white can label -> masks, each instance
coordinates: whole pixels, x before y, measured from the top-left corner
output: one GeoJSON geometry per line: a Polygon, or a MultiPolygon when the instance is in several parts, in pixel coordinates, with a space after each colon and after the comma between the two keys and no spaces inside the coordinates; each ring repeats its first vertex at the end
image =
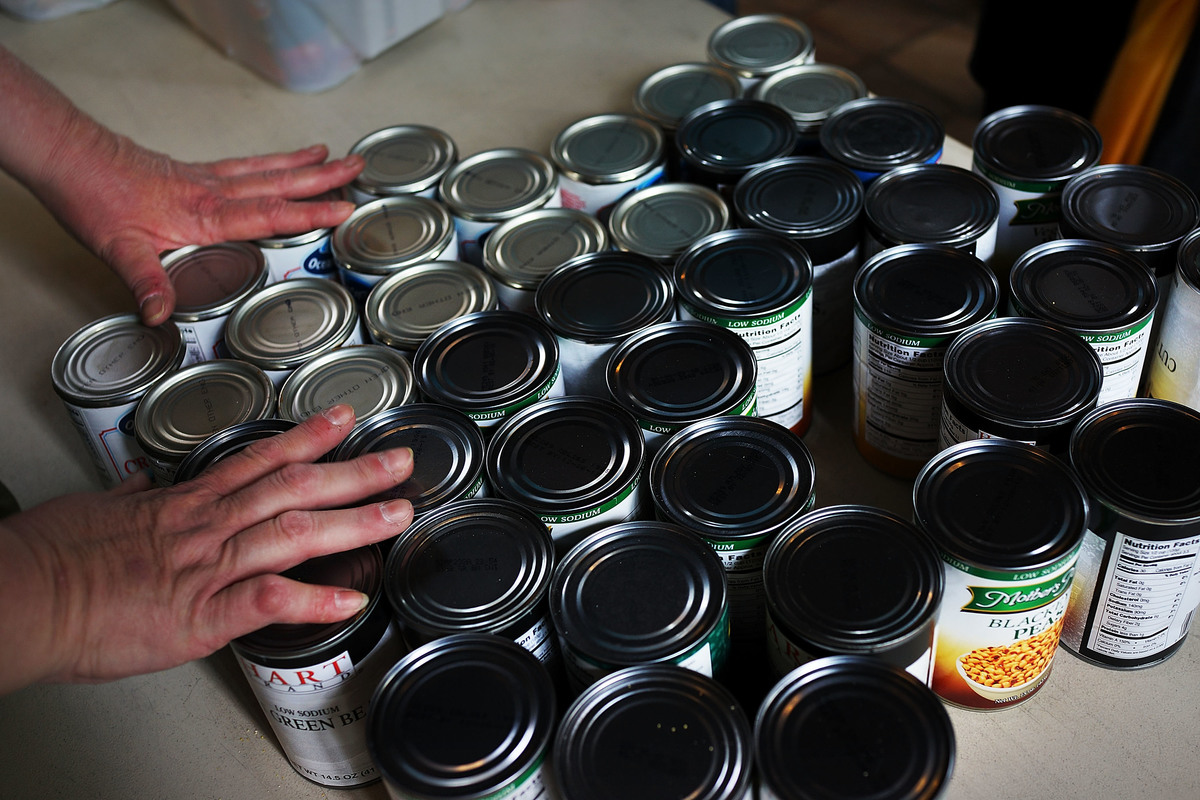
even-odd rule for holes
{"type": "Polygon", "coordinates": [[[143,470],[151,467],[151,462],[138,444],[133,429],[133,417],[137,403],[98,408],[80,407],[70,403],[64,402],[71,419],[79,432],[92,458],[94,466],[106,486],[114,486],[143,470]]]}
{"type": "Polygon", "coordinates": [[[559,179],[561,202],[562,207],[581,210],[594,215],[601,215],[630,193],[656,184],[663,178],[664,170],[660,164],[638,179],[614,183],[585,183],[563,175],[559,179]]]}
{"type": "Polygon", "coordinates": [[[208,319],[188,322],[178,321],[176,323],[186,348],[187,354],[184,365],[221,358],[221,352],[219,348],[223,348],[225,326],[228,314],[208,319]]]}
{"type": "Polygon", "coordinates": [[[1058,225],[1061,215],[1061,188],[1064,183],[1016,183],[1000,180],[983,169],[980,164],[974,163],[973,171],[986,179],[996,192],[1000,202],[994,261],[1002,274],[1007,271],[1020,255],[1036,245],[1059,238],[1058,225]]]}
{"type": "Polygon", "coordinates": [[[1176,402],[1200,410],[1200,339],[1195,333],[1200,330],[1200,290],[1188,283],[1180,272],[1176,270],[1161,321],[1149,371],[1147,394],[1152,397],[1176,402]]]}
{"type": "Polygon", "coordinates": [[[641,478],[635,477],[618,495],[597,506],[566,514],[539,514],[540,518],[545,522],[550,531],[557,550],[562,554],[587,535],[602,528],[632,520],[640,519],[642,515],[641,494],[638,490],[641,478]]]}
{"type": "MultiPolygon", "coordinates": [[[[939,450],[943,450],[958,443],[980,439],[1007,438],[981,429],[970,427],[961,421],[947,406],[943,395],[940,417],[939,436],[938,442],[939,450]]],[[[1015,440],[1033,446],[1041,447],[1036,441],[1030,440],[1015,440]]]]}
{"type": "Polygon", "coordinates": [[[330,237],[326,235],[318,239],[302,244],[289,247],[261,247],[269,271],[268,284],[295,278],[303,278],[338,279],[338,270],[331,251],[330,237]]]}

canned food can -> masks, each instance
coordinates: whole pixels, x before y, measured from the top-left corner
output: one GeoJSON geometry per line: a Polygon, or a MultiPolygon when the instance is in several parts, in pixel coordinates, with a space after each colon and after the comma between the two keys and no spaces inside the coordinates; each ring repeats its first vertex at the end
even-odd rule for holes
{"type": "Polygon", "coordinates": [[[927,536],[911,523],[883,509],[854,505],[837,505],[810,512],[788,524],[770,545],[762,565],[765,597],[767,653],[777,680],[809,661],[825,656],[867,655],[906,671],[925,685],[931,685],[935,625],[944,589],[944,572],[940,555],[927,536]]]}
{"type": "Polygon", "coordinates": [[[334,230],[331,247],[342,283],[359,303],[363,302],[373,287],[385,278],[406,267],[426,262],[455,258],[458,251],[457,231],[449,212],[437,201],[414,195],[401,195],[376,200],[359,207],[334,230]]]}
{"type": "Polygon", "coordinates": [[[1003,710],[1027,700],[1046,683],[1057,650],[1090,508],[1082,484],[1064,461],[1030,445],[1010,440],[980,440],[960,443],[935,456],[918,475],[914,488],[914,512],[917,525],[935,541],[945,567],[945,592],[937,620],[932,688],[943,699],[957,706],[977,710],[1003,710]]]}
{"type": "Polygon", "coordinates": [[[551,618],[560,642],[568,685],[576,695],[603,677],[625,667],[652,664],[677,665],[713,678],[722,672],[729,650],[728,602],[725,572],[712,548],[690,532],[666,522],[633,521],[607,527],[589,535],[568,552],[555,567],[550,596],[551,618]]]}
{"type": "Polygon", "coordinates": [[[673,286],[669,276],[655,261],[637,254],[610,251],[582,255],[568,261],[547,275],[537,288],[534,305],[538,315],[554,332],[558,342],[565,394],[610,398],[604,373],[608,358],[621,341],[640,330],[675,318],[673,286]]]}
{"type": "Polygon", "coordinates": [[[780,106],[794,119],[799,135],[799,149],[813,155],[819,150],[819,131],[824,122],[834,110],[844,103],[869,96],[865,84],[857,74],[843,67],[825,63],[806,63],[781,69],[760,82],[751,91],[750,97],[780,106]]]}
{"type": "Polygon", "coordinates": [[[391,798],[444,798],[448,800],[476,800],[502,797],[511,800],[531,800],[547,797],[552,785],[548,759],[558,714],[554,684],[544,665],[525,649],[498,635],[461,633],[433,641],[408,653],[384,676],[372,698],[367,719],[369,750],[391,798]]]}
{"type": "Polygon", "coordinates": [[[51,364],[52,383],[78,432],[104,486],[113,486],[151,466],[134,435],[133,422],[137,403],[150,387],[182,366],[187,356],[187,349],[177,326],[169,321],[153,328],[144,326],[136,314],[118,314],[101,318],[82,327],[65,340],[56,351],[51,364]]]}
{"type": "Polygon", "coordinates": [[[946,352],[956,336],[974,325],[996,316],[999,300],[999,285],[993,272],[977,257],[945,245],[914,244],[897,246],[879,253],[865,263],[854,280],[853,387],[854,404],[853,429],[855,444],[862,457],[874,467],[891,474],[911,479],[938,450],[946,352]]]}
{"type": "Polygon", "coordinates": [[[415,518],[419,518],[432,510],[458,501],[487,496],[489,492],[484,472],[485,441],[480,428],[465,414],[445,406],[419,402],[399,406],[379,413],[355,427],[333,452],[331,461],[346,461],[368,453],[403,447],[409,447],[413,453],[413,471],[408,480],[371,498],[375,501],[403,498],[411,502],[415,518]]]}
{"type": "Polygon", "coordinates": [[[296,423],[340,403],[347,403],[354,409],[356,424],[361,423],[379,412],[415,401],[416,384],[409,361],[398,351],[379,345],[358,345],[336,349],[315,357],[301,365],[284,382],[279,391],[279,416],[296,423]]]}
{"type": "Polygon", "coordinates": [[[496,494],[531,509],[547,525],[560,554],[593,531],[643,516],[640,487],[645,450],[641,429],[631,415],[611,401],[573,395],[545,400],[515,412],[496,428],[488,444],[485,461],[488,483],[496,494]]]}
{"type": "Polygon", "coordinates": [[[367,607],[348,620],[324,624],[274,624],[234,640],[230,646],[289,762],[300,775],[326,787],[351,787],[378,781],[380,774],[368,746],[368,710],[375,687],[403,653],[382,594],[383,561],[377,547],[370,546],[308,560],[283,574],[290,579],[313,584],[340,586],[361,591],[370,598],[367,607]]]}
{"type": "Polygon", "coordinates": [[[862,183],[849,169],[824,158],[799,156],[776,160],[752,169],[739,182],[734,191],[733,205],[743,226],[768,230],[790,238],[805,249],[813,263],[813,374],[827,373],[850,360],[853,312],[852,282],[862,260],[862,230],[861,219],[864,195],[862,183]]]}
{"type": "Polygon", "coordinates": [[[798,145],[799,135],[791,116],[779,106],[759,100],[741,98],[733,100],[716,101],[697,108],[681,121],[676,133],[675,145],[680,155],[680,175],[683,180],[708,187],[728,198],[739,179],[753,167],[771,160],[794,155],[798,145]]]}
{"type": "Polygon", "coordinates": [[[754,726],[755,757],[759,778],[757,800],[834,797],[859,800],[887,797],[932,800],[946,797],[956,760],[956,740],[947,710],[928,688],[902,670],[867,656],[832,656],[816,660],[790,673],[777,683],[759,707],[754,726]]]}
{"type": "Polygon", "coordinates": [[[322,228],[299,234],[256,240],[255,244],[261,249],[268,268],[268,284],[301,277],[338,280],[338,272],[332,256],[331,243],[332,228],[322,228]]]}
{"type": "Polygon", "coordinates": [[[205,246],[189,246],[173,251],[162,258],[163,267],[176,292],[176,305],[171,317],[181,332],[188,351],[187,364],[222,357],[221,349],[227,320],[233,310],[268,282],[269,273],[263,252],[257,245],[247,242],[232,242],[205,246]]]}
{"type": "Polygon", "coordinates": [[[1200,228],[1187,236],[1180,246],[1177,269],[1171,280],[1171,288],[1161,310],[1156,316],[1161,322],[1153,343],[1154,353],[1147,373],[1146,394],[1151,397],[1173,401],[1200,410],[1200,343],[1195,334],[1200,328],[1200,228]]]}
{"type": "Polygon", "coordinates": [[[1154,278],[1136,256],[1101,242],[1069,239],[1053,241],[1031,247],[1016,260],[1009,274],[1009,304],[1012,315],[1033,317],[1054,323],[1077,334],[1095,350],[1101,362],[1103,374],[1097,405],[1137,396],[1150,346],[1151,331],[1158,299],[1158,286],[1154,278]]]}
{"type": "Polygon", "coordinates": [[[872,96],[845,102],[829,115],[819,133],[820,148],[827,156],[851,169],[866,183],[898,166],[937,163],[944,151],[945,129],[940,119],[925,107],[901,98],[872,96]]]}
{"type": "Polygon", "coordinates": [[[500,224],[492,231],[483,247],[483,267],[492,281],[500,308],[531,314],[535,313],[535,294],[540,283],[555,269],[576,257],[608,250],[609,238],[607,228],[595,216],[576,208],[554,208],[531,211],[500,224]]]}
{"type": "Polygon", "coordinates": [[[267,418],[236,423],[206,438],[188,453],[179,464],[174,477],[174,484],[193,479],[206,469],[224,458],[239,452],[260,439],[269,438],[293,428],[296,424],[288,420],[273,418],[267,418]]]}
{"type": "Polygon", "coordinates": [[[678,180],[678,153],[674,145],[674,137],[680,121],[696,108],[710,102],[740,98],[742,94],[742,86],[736,74],[728,69],[713,63],[697,62],[685,62],[662,67],[646,77],[639,83],[633,98],[633,107],[637,113],[658,125],[664,136],[665,179],[671,181],[678,180]]]}
{"type": "Polygon", "coordinates": [[[563,392],[556,335],[539,319],[520,312],[497,310],[468,314],[448,322],[427,338],[418,349],[412,361],[420,395],[428,402],[441,403],[464,412],[486,431],[523,408],[540,400],[561,396],[563,392]]]}
{"type": "Polygon", "coordinates": [[[975,128],[972,140],[972,170],[986,179],[999,196],[1000,210],[995,257],[992,263],[1002,277],[1022,253],[1036,245],[1059,238],[1058,225],[1061,215],[1061,194],[1066,182],[1079,173],[1098,164],[1103,149],[1099,131],[1085,118],[1064,109],[1040,105],[1019,105],[1000,109],[987,116],[975,128]]]}
{"type": "Polygon", "coordinates": [[[472,499],[445,505],[421,517],[396,539],[386,558],[384,587],[392,613],[410,650],[454,633],[491,633],[509,638],[528,650],[556,674],[561,667],[557,642],[549,619],[548,596],[554,561],[554,546],[546,525],[525,506],[502,499],[472,499]]]}
{"type": "Polygon", "coordinates": [[[434,261],[402,268],[373,287],[367,297],[363,311],[364,325],[371,341],[400,351],[411,357],[426,338],[445,323],[470,313],[495,310],[498,306],[498,299],[492,282],[481,268],[459,261],[434,261]]]}
{"type": "Polygon", "coordinates": [[[360,317],[351,293],[337,282],[317,279],[294,279],[262,288],[247,298],[228,317],[223,349],[230,357],[256,365],[267,374],[278,389],[298,367],[310,360],[340,348],[363,343],[360,317]]]}
{"type": "Polygon", "coordinates": [[[667,265],[673,264],[676,258],[693,243],[710,234],[730,227],[730,209],[722,196],[713,190],[694,184],[678,182],[657,185],[631,194],[615,206],[608,222],[612,243],[615,249],[645,256],[667,265]]]}
{"type": "Polygon", "coordinates": [[[794,65],[812,63],[815,58],[815,46],[811,30],[801,21],[786,15],[765,13],[739,16],[720,25],[711,32],[706,48],[709,60],[735,72],[746,90],[752,89],[759,81],[780,70],[794,65]]]}
{"type": "Polygon", "coordinates": [[[764,230],[742,229],[719,232],[701,239],[677,259],[673,275],[680,319],[696,319],[729,328],[745,339],[754,350],[758,366],[757,385],[757,414],[780,423],[802,436],[812,421],[812,262],[804,249],[789,239],[764,230]]]}
{"type": "Polygon", "coordinates": [[[555,739],[552,758],[561,800],[605,800],[609,798],[668,797],[704,798],[708,800],[742,800],[751,796],[753,753],[750,723],[734,696],[718,681],[683,667],[664,665],[627,666],[591,685],[567,709],[555,739]]]}
{"type": "Polygon", "coordinates": [[[387,127],[369,133],[354,144],[348,152],[363,156],[365,163],[364,168],[348,186],[349,194],[356,205],[363,205],[385,197],[399,195],[416,195],[436,200],[439,181],[458,159],[457,146],[452,138],[442,130],[428,125],[406,124],[387,127]]]}
{"type": "Polygon", "coordinates": [[[482,151],[456,163],[441,180],[439,191],[440,197],[453,218],[458,240],[458,259],[482,267],[482,252],[488,234],[500,223],[529,211],[560,206],[559,176],[552,162],[540,153],[519,148],[503,148],[482,151]]]}
{"type": "Polygon", "coordinates": [[[157,484],[163,487],[173,485],[178,467],[188,454],[210,436],[235,424],[274,417],[277,406],[276,389],[266,374],[253,364],[232,359],[214,359],[183,367],[162,378],[147,390],[140,400],[133,418],[133,431],[139,445],[149,461],[157,484]]]}
{"type": "Polygon", "coordinates": [[[1063,632],[1063,644],[1089,663],[1119,670],[1157,665],[1180,650],[1191,627],[1200,603],[1200,475],[1196,455],[1200,450],[1200,413],[1169,401],[1142,398],[1115,401],[1095,410],[1080,422],[1071,440],[1070,460],[1089,495],[1093,510],[1079,561],[1063,632]]]}
{"type": "Polygon", "coordinates": [[[558,171],[562,206],[602,217],[606,216],[612,206],[627,194],[659,182],[664,174],[664,137],[660,129],[650,121],[637,115],[618,113],[610,113],[586,117],[570,124],[557,135],[551,146],[550,157],[558,171]]]}
{"type": "Polygon", "coordinates": [[[939,448],[972,439],[1007,438],[1034,445],[1058,456],[1065,456],[1071,431],[1083,416],[1097,405],[1103,373],[1098,355],[1083,339],[1056,325],[1031,318],[1005,317],[978,323],[957,336],[946,351],[943,364],[944,377],[939,439],[939,448]]]}

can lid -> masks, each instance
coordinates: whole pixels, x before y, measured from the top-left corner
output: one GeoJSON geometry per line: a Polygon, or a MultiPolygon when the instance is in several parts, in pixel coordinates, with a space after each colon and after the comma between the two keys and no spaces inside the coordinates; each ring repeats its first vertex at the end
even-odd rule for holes
{"type": "Polygon", "coordinates": [[[107,315],[84,326],[67,338],[57,350],[51,364],[51,376],[55,390],[62,399],[82,407],[103,407],[133,402],[157,381],[183,364],[187,352],[180,331],[172,321],[152,328],[142,324],[138,314],[107,315]]]}
{"type": "Polygon", "coordinates": [[[550,160],[536,152],[519,148],[503,148],[483,151],[460,161],[447,172],[440,183],[440,196],[452,214],[460,218],[489,222],[498,222],[545,205],[558,190],[558,173],[550,160]]]}
{"type": "Polygon", "coordinates": [[[947,245],[933,244],[908,244],[885,249],[867,260],[854,278],[853,291],[857,313],[886,331],[910,335],[951,336],[996,315],[999,303],[999,284],[994,272],[974,255],[947,245]]]}
{"type": "Polygon", "coordinates": [[[349,217],[335,228],[331,242],[331,250],[336,263],[345,269],[370,275],[386,275],[402,267],[435,259],[444,253],[456,236],[455,225],[446,208],[436,201],[416,195],[400,195],[375,200],[358,207],[349,217]]]}
{"type": "Polygon", "coordinates": [[[792,308],[812,291],[813,275],[812,261],[806,251],[790,239],[765,230],[749,229],[732,229],[710,234],[697,241],[676,260],[673,276],[677,300],[696,311],[723,319],[747,319],[767,316],[792,308]]]}
{"type": "Polygon", "coordinates": [[[494,285],[483,270],[469,263],[451,260],[429,262],[403,267],[374,285],[367,296],[364,307],[364,322],[373,340],[388,346],[413,351],[432,333],[448,321],[470,313],[497,309],[498,300],[494,285]]]}
{"type": "Polygon", "coordinates": [[[412,402],[416,394],[415,380],[408,360],[396,350],[380,345],[356,345],[333,350],[313,358],[301,365],[284,381],[279,394],[279,415],[295,423],[340,403],[347,403],[354,408],[356,421],[360,423],[375,414],[392,407],[412,402]]]}
{"type": "Polygon", "coordinates": [[[941,120],[926,108],[901,98],[871,96],[846,102],[833,111],[823,125],[819,135],[822,148],[834,159],[854,169],[868,173],[884,173],[894,168],[910,164],[923,164],[935,160],[944,148],[945,131],[941,120]]]}
{"type": "Polygon", "coordinates": [[[434,509],[413,523],[393,544],[386,559],[384,589],[394,617],[404,629],[413,629],[426,640],[458,632],[484,632],[504,635],[505,629],[540,609],[543,615],[554,564],[554,545],[546,525],[525,506],[502,499],[466,499],[434,509]]]}
{"type": "Polygon", "coordinates": [[[829,64],[808,63],[788,67],[775,72],[756,85],[752,91],[752,97],[781,107],[790,114],[801,132],[810,135],[814,134],[833,111],[843,103],[868,96],[866,85],[857,74],[846,68],[829,64]]]}
{"type": "Polygon", "coordinates": [[[893,169],[873,181],[865,192],[864,213],[867,227],[875,238],[886,246],[907,243],[936,243],[961,246],[973,244],[996,225],[999,212],[998,194],[987,181],[977,174],[953,165],[937,163],[908,165],[893,169]]]}
{"type": "Polygon", "coordinates": [[[609,113],[586,117],[569,125],[560,132],[553,142],[550,153],[551,160],[563,175],[573,180],[589,184],[611,184],[635,180],[662,163],[664,148],[664,137],[662,131],[650,121],[639,116],[621,113],[609,113]]]}
{"type": "Polygon", "coordinates": [[[1067,110],[1043,105],[1017,105],[998,110],[981,121],[974,131],[972,147],[976,167],[986,176],[1002,182],[1052,184],[1044,189],[1050,191],[1061,188],[1060,184],[1082,171],[1096,165],[1101,157],[1102,141],[1099,132],[1087,119],[1067,110]]]}
{"type": "Polygon", "coordinates": [[[739,98],[742,94],[742,87],[736,74],[721,65],[702,62],[686,62],[667,66],[657,70],[642,80],[637,89],[633,100],[635,111],[657,123],[664,131],[673,132],[683,118],[694,109],[709,102],[739,98]]]}
{"type": "Polygon", "coordinates": [[[714,550],[695,534],[671,523],[643,520],[616,524],[590,534],[569,550],[555,569],[550,592],[550,610],[555,629],[564,643],[595,662],[615,667],[670,661],[692,652],[710,636],[727,611],[728,595],[726,573],[714,550]]]}
{"type": "Polygon", "coordinates": [[[225,315],[266,283],[269,272],[262,249],[250,242],[228,242],[202,246],[188,246],[175,250],[163,257],[162,265],[176,291],[176,305],[171,317],[174,321],[193,322],[225,315]]]}
{"type": "Polygon", "coordinates": [[[1096,405],[1103,376],[1102,365],[1096,353],[1081,337],[1054,324],[1031,318],[1004,317],[978,323],[959,335],[947,350],[943,364],[946,393],[986,421],[1022,430],[1060,426],[1074,421],[1096,405]]]}
{"type": "Polygon", "coordinates": [[[439,180],[457,159],[457,147],[452,138],[440,129],[425,125],[406,124],[384,128],[366,135],[352,146],[350,153],[362,155],[365,161],[364,169],[353,181],[354,188],[368,195],[379,197],[390,195],[422,193],[436,186],[439,180]]]}
{"type": "Polygon", "coordinates": [[[1022,314],[1056,323],[1078,334],[1092,334],[1128,328],[1146,320],[1154,313],[1159,295],[1157,282],[1141,260],[1120,248],[1091,240],[1059,239],[1034,246],[1020,256],[1009,271],[1010,297],[1022,314]]]}
{"type": "Polygon", "coordinates": [[[378,500],[404,498],[412,503],[415,515],[420,515],[446,502],[460,499],[482,478],[485,446],[483,435],[477,424],[463,413],[445,406],[431,403],[410,403],[381,412],[356,426],[333,452],[332,461],[345,461],[365,454],[400,447],[410,447],[413,452],[413,472],[408,480],[372,498],[378,500]]]}
{"type": "Polygon", "coordinates": [[[869,656],[834,656],[814,660],[788,674],[769,693],[758,710],[754,731],[757,764],[765,787],[778,796],[809,800],[821,798],[904,798],[908,800],[932,800],[943,796],[955,765],[956,745],[952,724],[942,703],[930,689],[902,670],[869,656]]]}
{"type": "Polygon", "coordinates": [[[701,237],[728,227],[730,220],[728,205],[716,191],[692,183],[663,183],[629,194],[615,205],[608,222],[614,245],[622,250],[635,252],[660,261],[673,261],[676,256],[701,237]]]}
{"type": "Polygon", "coordinates": [[[944,571],[940,557],[929,538],[911,523],[885,510],[864,506],[839,505],[810,512],[791,523],[771,544],[764,559],[763,578],[767,607],[776,624],[829,652],[867,654],[925,632],[928,647],[929,625],[937,613],[944,589],[944,571]]]}
{"type": "Polygon", "coordinates": [[[276,389],[262,369],[250,363],[234,359],[215,359],[182,367],[163,378],[151,387],[139,401],[134,418],[134,436],[147,455],[164,460],[179,461],[211,435],[238,423],[272,417],[276,410],[276,389]]]}
{"type": "Polygon", "coordinates": [[[810,508],[815,496],[816,464],[804,441],[781,424],[760,417],[722,416],[695,422],[671,436],[652,458],[648,473],[649,487],[658,513],[667,520],[710,539],[725,540],[773,535],[810,508]]]}
{"type": "Polygon", "coordinates": [[[1200,452],[1200,412],[1170,401],[1147,398],[1118,400],[1100,406],[1082,419],[1073,434],[1070,447],[1070,461],[1094,499],[1128,517],[1150,523],[1194,526],[1200,522],[1200,462],[1195,455],[1200,452]]]}
{"type": "Polygon", "coordinates": [[[747,98],[710,102],[693,110],[680,123],[675,136],[676,147],[685,162],[709,174],[733,181],[752,167],[772,159],[793,155],[797,144],[798,132],[790,115],[777,105],[747,98]]]}
{"type": "Polygon", "coordinates": [[[535,303],[538,314],[556,334],[567,339],[592,343],[615,342],[651,325],[671,319],[675,312],[673,286],[665,270],[650,258],[629,252],[607,251],[585,254],[569,260],[547,275],[537,288],[535,303]]]}
{"type": "Polygon", "coordinates": [[[957,443],[938,454],[925,465],[914,484],[914,509],[916,522],[934,541],[943,554],[972,565],[999,570],[1026,571],[1048,567],[1073,553],[1082,539],[1088,520],[1088,503],[1081,482],[1062,460],[1027,443],[1004,439],[980,439],[957,443]]]}
{"type": "Polygon", "coordinates": [[[707,43],[707,54],[712,61],[735,71],[743,78],[760,78],[783,67],[812,61],[815,49],[813,37],[809,27],[798,20],[782,14],[753,14],[736,17],[722,24],[712,31],[707,43]]]}
{"type": "Polygon", "coordinates": [[[392,667],[376,689],[368,708],[366,741],[372,759],[382,774],[385,785],[405,796],[478,798],[493,797],[533,770],[544,755],[554,733],[558,713],[553,682],[543,663],[514,642],[491,634],[462,633],[435,640],[411,651],[392,667]]]}
{"type": "Polygon", "coordinates": [[[1128,164],[1107,164],[1092,167],[1071,178],[1063,188],[1061,228],[1064,238],[1078,238],[1102,241],[1136,252],[1151,252],[1174,249],[1183,237],[1200,225],[1200,200],[1186,184],[1166,172],[1142,165],[1128,164]]]}
{"type": "Polygon", "coordinates": [[[482,261],[486,272],[500,284],[523,290],[535,290],[548,273],[571,259],[584,254],[607,250],[609,245],[607,228],[595,216],[578,209],[552,208],[529,211],[496,226],[484,241],[482,261]]]}
{"type": "Polygon", "coordinates": [[[267,418],[237,423],[209,436],[187,454],[179,464],[174,477],[174,482],[178,483],[195,478],[206,469],[217,462],[244,449],[255,441],[271,437],[295,427],[295,423],[285,419],[267,418]]]}
{"type": "Polygon", "coordinates": [[[577,511],[593,511],[608,501],[620,496],[638,481],[642,470],[645,448],[642,430],[630,413],[609,400],[578,395],[548,399],[527,407],[508,417],[492,434],[485,460],[489,485],[498,495],[522,504],[543,515],[562,514],[577,511]]]}
{"type": "Polygon", "coordinates": [[[344,345],[357,330],[359,319],[354,301],[348,290],[335,281],[313,278],[298,278],[283,281],[264,287],[240,304],[230,315],[226,323],[224,344],[231,355],[267,370],[293,369],[314,357],[344,345]]]}
{"type": "Polygon", "coordinates": [[[1178,273],[1194,289],[1200,291],[1200,227],[1186,236],[1180,245],[1177,260],[1178,273]]]}
{"type": "Polygon", "coordinates": [[[708,417],[734,413],[756,395],[757,361],[753,349],[741,336],[722,326],[700,321],[681,320],[658,323],[630,335],[613,350],[606,367],[607,385],[614,399],[638,419],[674,429],[708,417]]]}
{"type": "Polygon", "coordinates": [[[553,749],[555,775],[565,795],[578,800],[591,800],[686,797],[726,800],[747,797],[751,782],[753,754],[750,722],[731,692],[711,677],[676,665],[646,665],[623,668],[589,686],[569,707],[558,730],[553,749]]]}

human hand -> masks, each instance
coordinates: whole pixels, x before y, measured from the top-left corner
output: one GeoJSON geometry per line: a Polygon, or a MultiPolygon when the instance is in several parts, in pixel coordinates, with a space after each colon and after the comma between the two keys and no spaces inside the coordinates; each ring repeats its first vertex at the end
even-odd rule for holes
{"type": "Polygon", "coordinates": [[[363,608],[368,598],[356,591],[306,584],[280,577],[279,573],[314,556],[355,548],[399,535],[413,519],[410,502],[400,499],[354,508],[345,507],[406,480],[412,471],[412,453],[405,447],[335,463],[311,463],[334,447],[353,427],[353,409],[342,404],[309,418],[291,430],[260,441],[217,462],[197,478],[165,489],[152,489],[146,475],[134,477],[112,491],[63,496],[0,521],[0,638],[9,653],[0,667],[0,693],[36,681],[98,682],[168,668],[212,653],[235,638],[273,623],[332,622],[348,618],[363,608]]]}

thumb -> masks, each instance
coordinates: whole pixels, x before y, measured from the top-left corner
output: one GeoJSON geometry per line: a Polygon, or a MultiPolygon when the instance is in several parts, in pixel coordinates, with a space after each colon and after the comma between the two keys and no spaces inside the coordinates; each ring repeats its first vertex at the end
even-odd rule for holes
{"type": "Polygon", "coordinates": [[[166,321],[174,310],[176,297],[174,288],[162,265],[162,261],[156,249],[147,241],[123,240],[112,245],[108,253],[103,254],[107,263],[131,291],[138,306],[142,322],[149,326],[156,326],[166,321]]]}

